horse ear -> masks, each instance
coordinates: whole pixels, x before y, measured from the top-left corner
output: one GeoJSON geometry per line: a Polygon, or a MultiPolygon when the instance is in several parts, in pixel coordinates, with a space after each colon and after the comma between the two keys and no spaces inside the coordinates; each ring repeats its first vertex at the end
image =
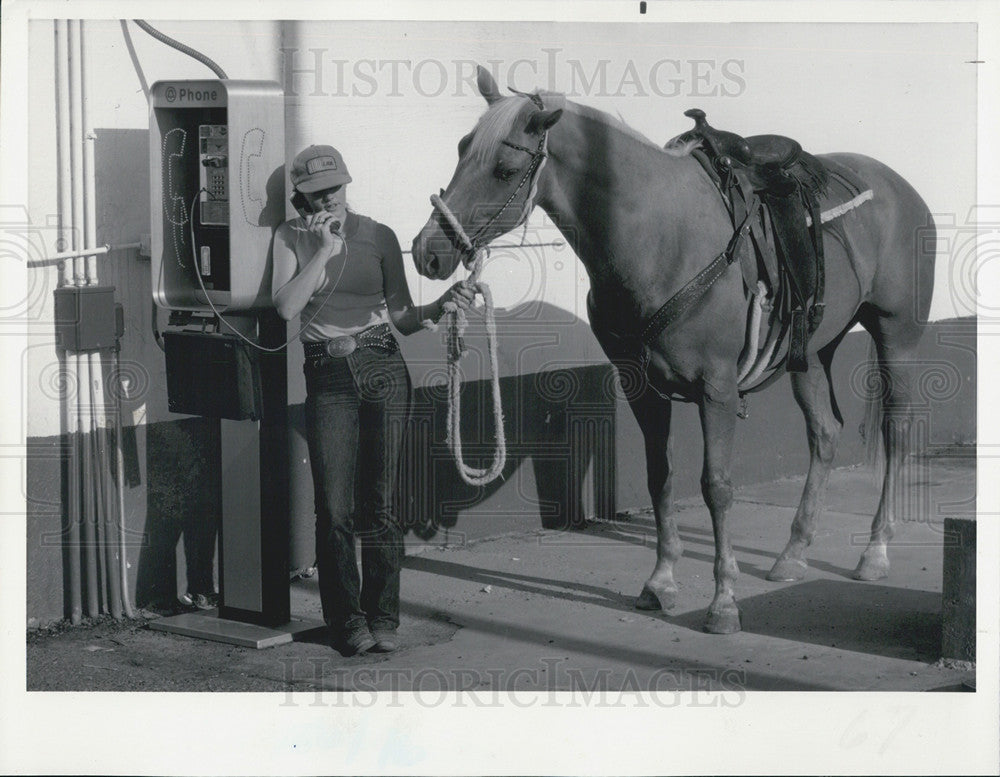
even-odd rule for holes
{"type": "Polygon", "coordinates": [[[486,99],[487,103],[491,105],[502,97],[499,89],[494,79],[488,70],[477,64],[477,82],[478,88],[482,96],[486,99]]]}
{"type": "Polygon", "coordinates": [[[556,109],[552,110],[539,110],[532,114],[524,131],[529,134],[538,134],[551,128],[554,124],[558,122],[562,114],[562,109],[556,109]]]}

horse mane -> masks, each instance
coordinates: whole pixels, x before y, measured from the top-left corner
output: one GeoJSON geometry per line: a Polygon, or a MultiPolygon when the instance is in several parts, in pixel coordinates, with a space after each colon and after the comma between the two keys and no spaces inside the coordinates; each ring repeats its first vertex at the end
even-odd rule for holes
{"type": "Polygon", "coordinates": [[[496,101],[481,115],[475,128],[473,137],[469,151],[475,160],[480,163],[493,159],[501,143],[509,134],[517,117],[525,105],[524,101],[520,96],[512,95],[496,101]]]}
{"type": "Polygon", "coordinates": [[[570,112],[595,121],[618,131],[644,145],[672,156],[680,157],[688,155],[693,149],[700,145],[700,141],[696,141],[663,148],[629,125],[620,118],[594,107],[572,102],[563,95],[556,93],[546,93],[546,96],[561,98],[561,107],[570,112]]]}
{"type": "MultiPolygon", "coordinates": [[[[470,152],[476,160],[481,163],[494,157],[500,144],[509,134],[525,103],[522,95],[511,95],[494,102],[480,117],[474,131],[470,152]]],[[[674,137],[665,147],[661,147],[620,119],[599,109],[570,101],[563,93],[547,92],[535,92],[547,107],[556,107],[602,124],[618,131],[644,145],[671,156],[684,157],[700,145],[700,140],[677,143],[674,137]]]]}

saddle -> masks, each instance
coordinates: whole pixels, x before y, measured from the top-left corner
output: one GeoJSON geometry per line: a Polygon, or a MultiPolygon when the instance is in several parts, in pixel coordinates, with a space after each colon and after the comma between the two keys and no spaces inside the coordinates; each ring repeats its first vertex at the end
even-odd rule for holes
{"type": "Polygon", "coordinates": [[[819,199],[828,185],[828,173],[820,160],[803,150],[796,140],[778,135],[761,135],[745,137],[709,126],[704,111],[692,108],[683,114],[696,122],[694,128],[676,138],[671,144],[699,139],[702,145],[691,153],[702,165],[720,191],[735,227],[751,212],[754,197],[760,200],[760,215],[753,220],[750,233],[756,250],[741,260],[746,284],[753,289],[761,275],[771,291],[782,320],[788,323],[791,336],[786,367],[789,371],[805,371],[808,339],[822,321],[824,306],[824,263],[819,199]]]}

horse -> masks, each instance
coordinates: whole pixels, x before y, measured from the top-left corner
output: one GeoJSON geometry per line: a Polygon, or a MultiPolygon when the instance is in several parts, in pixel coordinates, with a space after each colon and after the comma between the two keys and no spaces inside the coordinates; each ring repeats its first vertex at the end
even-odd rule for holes
{"type": "MultiPolygon", "coordinates": [[[[667,301],[703,270],[735,236],[729,212],[713,183],[693,156],[691,143],[663,148],[611,115],[548,91],[502,95],[492,76],[480,66],[476,83],[488,106],[473,129],[458,142],[458,162],[447,188],[431,200],[436,206],[411,245],[417,272],[434,280],[447,278],[489,241],[522,225],[535,204],[545,211],[581,260],[590,281],[591,329],[622,379],[636,364],[619,333],[640,332],[667,301]]],[[[767,576],[772,581],[797,581],[807,574],[806,550],[812,541],[843,422],[831,378],[832,358],[844,335],[859,322],[873,337],[872,367],[879,381],[869,422],[884,459],[881,492],[869,539],[852,577],[866,582],[886,578],[890,567],[887,550],[897,519],[894,495],[901,493],[906,473],[902,463],[910,451],[914,353],[928,316],[934,273],[934,224],[927,206],[909,183],[880,161],[855,153],[830,153],[815,157],[850,169],[872,189],[872,199],[822,228],[826,270],[825,315],[807,343],[805,371],[790,373],[794,398],[805,416],[809,453],[808,474],[787,542],[767,576]]],[[[702,627],[709,633],[735,633],[743,628],[734,590],[738,573],[727,518],[733,499],[731,457],[741,397],[736,368],[747,334],[747,295],[741,273],[730,266],[678,319],[648,340],[643,387],[626,394],[644,438],[648,485],[657,531],[655,566],[634,603],[638,609],[667,611],[675,606],[678,592],[673,568],[683,551],[671,505],[671,400],[697,403],[704,441],[701,492],[711,515],[715,544],[715,592],[702,627]]]]}

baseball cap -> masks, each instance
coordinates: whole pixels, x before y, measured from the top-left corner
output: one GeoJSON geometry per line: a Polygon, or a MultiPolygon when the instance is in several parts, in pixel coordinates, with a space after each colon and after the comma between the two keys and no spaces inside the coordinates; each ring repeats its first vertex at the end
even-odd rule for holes
{"type": "Polygon", "coordinates": [[[328,145],[311,145],[297,155],[292,163],[290,178],[294,187],[305,194],[352,182],[352,178],[349,173],[340,152],[328,145]]]}

